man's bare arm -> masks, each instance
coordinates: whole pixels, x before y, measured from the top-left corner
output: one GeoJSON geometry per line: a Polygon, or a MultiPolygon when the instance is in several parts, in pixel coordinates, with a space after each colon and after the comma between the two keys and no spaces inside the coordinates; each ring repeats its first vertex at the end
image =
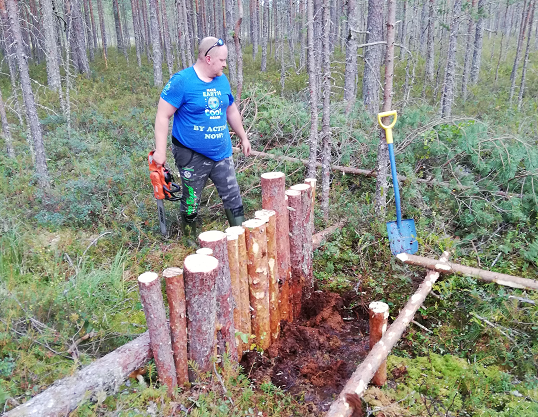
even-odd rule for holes
{"type": "Polygon", "coordinates": [[[227,110],[227,118],[228,122],[233,130],[237,135],[240,139],[243,152],[245,156],[249,156],[251,151],[251,145],[249,141],[246,133],[243,126],[242,122],[242,118],[236,104],[232,103],[227,110]]]}
{"type": "Polygon", "coordinates": [[[169,121],[177,109],[173,106],[161,98],[159,100],[155,123],[155,152],[153,156],[154,160],[157,164],[163,165],[166,160],[166,152],[169,122],[169,121]]]}

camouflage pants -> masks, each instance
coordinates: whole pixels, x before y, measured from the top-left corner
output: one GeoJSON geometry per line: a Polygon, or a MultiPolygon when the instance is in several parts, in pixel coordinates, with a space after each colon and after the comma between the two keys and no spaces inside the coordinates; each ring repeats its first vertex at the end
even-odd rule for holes
{"type": "Polygon", "coordinates": [[[172,144],[172,151],[174,156],[175,162],[180,174],[182,183],[182,195],[180,203],[180,210],[190,216],[194,216],[198,211],[202,191],[209,177],[212,180],[223,203],[225,209],[235,210],[241,208],[242,212],[242,201],[235,173],[233,158],[231,156],[220,161],[214,161],[204,156],[185,147],[172,144]]]}

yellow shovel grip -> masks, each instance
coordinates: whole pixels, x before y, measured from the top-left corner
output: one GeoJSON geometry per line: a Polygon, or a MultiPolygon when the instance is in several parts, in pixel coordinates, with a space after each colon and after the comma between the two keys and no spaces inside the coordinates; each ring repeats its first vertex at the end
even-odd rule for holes
{"type": "Polygon", "coordinates": [[[380,125],[384,130],[385,128],[386,136],[386,140],[387,144],[392,143],[393,143],[392,129],[395,124],[396,124],[397,118],[397,112],[395,109],[394,111],[390,111],[379,113],[377,117],[378,117],[378,121],[380,125]],[[392,122],[388,125],[383,125],[382,118],[391,116],[394,116],[394,118],[392,122]]]}

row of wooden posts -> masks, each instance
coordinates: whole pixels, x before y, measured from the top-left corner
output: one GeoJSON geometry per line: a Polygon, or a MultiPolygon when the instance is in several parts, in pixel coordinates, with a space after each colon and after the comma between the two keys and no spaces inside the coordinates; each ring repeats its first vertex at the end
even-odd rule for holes
{"type": "Polygon", "coordinates": [[[201,233],[198,238],[201,249],[185,258],[183,268],[167,268],[161,274],[165,282],[169,309],[169,326],[167,321],[159,274],[147,271],[138,277],[139,290],[149,331],[151,345],[160,379],[171,390],[195,379],[194,370],[188,367],[188,360],[195,361],[199,372],[211,371],[211,359],[228,353],[233,360],[238,360],[253,344],[266,351],[279,337],[281,320],[292,322],[300,315],[303,297],[309,297],[313,287],[312,254],[313,215],[316,179],[309,179],[286,190],[284,173],[272,172],[261,175],[262,210],[255,212],[255,218],[245,221],[242,226],[229,227],[225,232],[209,231],[201,233]]]}

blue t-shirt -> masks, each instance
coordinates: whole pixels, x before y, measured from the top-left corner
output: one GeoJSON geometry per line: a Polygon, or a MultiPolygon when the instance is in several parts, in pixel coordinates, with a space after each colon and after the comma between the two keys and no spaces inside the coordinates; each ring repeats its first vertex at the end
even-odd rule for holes
{"type": "Polygon", "coordinates": [[[174,114],[172,134],[181,144],[215,161],[219,161],[232,155],[232,148],[226,113],[227,109],[234,101],[229,82],[224,74],[215,78],[210,82],[201,81],[192,66],[173,75],[159,97],[178,109],[174,114]]]}

